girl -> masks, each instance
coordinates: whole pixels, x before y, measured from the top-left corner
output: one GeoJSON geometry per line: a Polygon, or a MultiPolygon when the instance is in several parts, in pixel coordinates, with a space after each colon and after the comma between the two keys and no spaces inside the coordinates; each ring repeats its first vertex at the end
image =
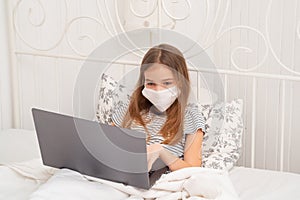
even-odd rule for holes
{"type": "Polygon", "coordinates": [[[162,44],[153,47],[146,53],[142,61],[139,78],[135,89],[131,97],[129,105],[123,105],[114,110],[112,117],[112,121],[117,126],[141,131],[147,134],[147,147],[148,169],[150,170],[156,159],[160,158],[169,168],[172,171],[187,167],[201,166],[202,148],[202,142],[205,129],[205,125],[203,117],[198,111],[196,107],[187,104],[190,91],[190,82],[186,62],[181,52],[174,47],[166,44],[162,44]]]}

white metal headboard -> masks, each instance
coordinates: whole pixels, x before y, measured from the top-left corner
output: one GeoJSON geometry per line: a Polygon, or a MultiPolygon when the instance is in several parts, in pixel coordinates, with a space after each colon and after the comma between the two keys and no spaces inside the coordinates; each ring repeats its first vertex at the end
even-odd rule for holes
{"type": "MultiPolygon", "coordinates": [[[[253,3],[254,7],[230,1],[200,1],[196,0],[186,1],[134,1],[130,0],[118,1],[52,1],[31,0],[31,1],[13,0],[8,2],[10,33],[10,49],[13,53],[12,57],[13,107],[14,124],[15,128],[33,128],[30,110],[34,105],[67,113],[72,113],[72,90],[74,82],[82,64],[86,60],[89,53],[98,45],[115,34],[139,28],[155,27],[162,28],[179,32],[194,40],[204,48],[217,66],[217,70],[204,68],[192,69],[192,73],[204,73],[208,75],[219,74],[223,77],[225,100],[241,97],[244,101],[244,122],[243,155],[238,164],[245,166],[287,171],[293,171],[300,172],[300,158],[293,152],[298,152],[299,148],[296,142],[300,142],[300,125],[294,121],[300,117],[299,104],[298,100],[300,96],[295,92],[300,90],[300,69],[295,66],[300,63],[297,59],[300,49],[295,47],[300,38],[300,21],[297,17],[300,9],[294,5],[295,9],[294,14],[285,19],[283,13],[278,15],[278,10],[282,9],[278,2],[288,4],[293,7],[292,2],[285,2],[281,0],[277,2],[269,2],[263,5],[258,1],[253,3]],[[286,45],[282,45],[285,39],[293,39],[286,45]],[[282,27],[274,26],[278,20],[282,23],[282,27]],[[283,32],[283,28],[293,33],[291,37],[288,31],[283,32]],[[278,36],[269,33],[281,32],[278,36]],[[286,19],[294,23],[283,23],[286,19]],[[294,60],[287,64],[285,60],[294,60]],[[261,16],[258,19],[252,16],[261,16]],[[281,42],[278,46],[277,41],[281,42]]],[[[138,65],[135,61],[121,60],[113,64],[120,66],[125,69],[115,73],[125,73],[129,66],[138,65]]],[[[199,86],[199,79],[195,84],[199,86]]]]}

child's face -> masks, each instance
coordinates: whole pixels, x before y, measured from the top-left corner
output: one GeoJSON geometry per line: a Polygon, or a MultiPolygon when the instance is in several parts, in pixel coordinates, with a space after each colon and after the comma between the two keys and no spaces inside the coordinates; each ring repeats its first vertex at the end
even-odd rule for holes
{"type": "Polygon", "coordinates": [[[175,78],[171,70],[165,65],[157,63],[155,63],[144,72],[145,80],[145,87],[151,89],[155,90],[157,91],[162,90],[175,86],[176,84],[175,78]]]}

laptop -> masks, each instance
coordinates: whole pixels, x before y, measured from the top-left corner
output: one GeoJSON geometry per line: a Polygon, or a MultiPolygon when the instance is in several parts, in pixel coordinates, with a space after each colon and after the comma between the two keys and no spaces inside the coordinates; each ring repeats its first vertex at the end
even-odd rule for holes
{"type": "Polygon", "coordinates": [[[159,158],[155,163],[149,173],[147,167],[146,138],[145,134],[140,132],[100,123],[95,121],[88,120],[48,111],[35,108],[32,108],[32,113],[43,162],[43,164],[49,166],[57,168],[66,168],[77,171],[84,175],[103,179],[121,183],[145,189],[150,189],[155,182],[164,174],[168,169],[159,158]]]}

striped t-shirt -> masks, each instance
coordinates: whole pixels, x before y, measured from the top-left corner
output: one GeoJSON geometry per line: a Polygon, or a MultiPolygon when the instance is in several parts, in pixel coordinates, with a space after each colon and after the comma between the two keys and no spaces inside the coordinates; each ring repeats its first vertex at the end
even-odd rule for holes
{"type": "MultiPolygon", "coordinates": [[[[199,111],[195,104],[188,104],[185,111],[183,132],[183,137],[176,145],[171,145],[163,144],[164,148],[168,150],[177,156],[182,157],[184,153],[185,140],[187,134],[194,134],[197,130],[201,129],[204,134],[205,132],[205,123],[203,115],[199,111]]],[[[150,139],[147,144],[149,145],[156,143],[160,143],[164,141],[164,139],[159,133],[164,124],[166,120],[166,115],[153,112],[150,110],[145,117],[146,121],[151,121],[146,124],[148,130],[150,134],[150,139]]],[[[121,127],[122,122],[128,108],[129,103],[124,103],[115,108],[111,118],[113,122],[116,126],[121,127]]],[[[146,132],[143,126],[133,123],[130,128],[130,129],[142,132],[146,134],[146,132]]]]}

